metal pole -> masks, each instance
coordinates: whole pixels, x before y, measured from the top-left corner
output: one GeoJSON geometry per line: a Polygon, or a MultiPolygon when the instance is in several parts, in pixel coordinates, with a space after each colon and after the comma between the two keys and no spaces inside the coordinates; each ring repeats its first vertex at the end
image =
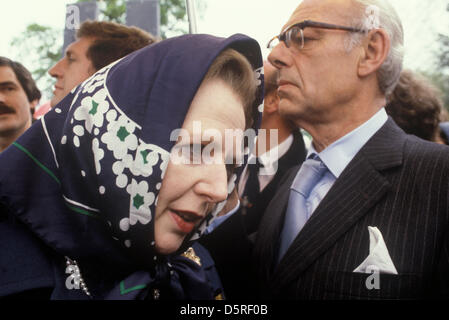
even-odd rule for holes
{"type": "Polygon", "coordinates": [[[197,32],[197,23],[196,16],[195,1],[193,0],[186,0],[186,5],[189,23],[189,33],[192,34],[196,34],[197,32]]]}

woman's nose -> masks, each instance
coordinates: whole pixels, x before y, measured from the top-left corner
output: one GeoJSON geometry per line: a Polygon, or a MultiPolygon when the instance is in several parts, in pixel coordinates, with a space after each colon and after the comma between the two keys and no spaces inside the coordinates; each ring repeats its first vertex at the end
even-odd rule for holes
{"type": "Polygon", "coordinates": [[[195,186],[195,191],[196,193],[207,197],[209,201],[214,203],[219,202],[226,200],[228,193],[228,188],[227,173],[226,169],[225,164],[208,164],[204,165],[201,171],[201,178],[195,186]]]}

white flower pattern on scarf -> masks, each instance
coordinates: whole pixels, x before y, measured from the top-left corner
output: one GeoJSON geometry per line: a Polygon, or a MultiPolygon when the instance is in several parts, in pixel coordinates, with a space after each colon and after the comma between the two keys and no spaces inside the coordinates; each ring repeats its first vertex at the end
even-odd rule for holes
{"type": "Polygon", "coordinates": [[[125,188],[128,184],[128,178],[126,174],[124,174],[124,170],[129,167],[133,160],[131,155],[125,155],[122,160],[117,161],[113,164],[112,169],[113,173],[117,176],[116,181],[116,185],[120,188],[125,188]]]}
{"type": "Polygon", "coordinates": [[[108,124],[107,128],[107,132],[104,133],[101,138],[101,141],[107,145],[108,150],[113,151],[114,157],[118,160],[123,159],[128,152],[128,149],[132,151],[137,149],[138,142],[137,137],[134,133],[136,126],[129,118],[124,115],[120,115],[117,121],[113,121],[108,124]]]}
{"type": "Polygon", "coordinates": [[[123,231],[127,231],[130,227],[138,222],[142,224],[148,224],[152,219],[150,207],[153,203],[155,199],[154,193],[147,191],[149,187],[147,181],[142,181],[139,183],[134,179],[132,179],[132,183],[128,185],[126,190],[130,195],[129,218],[125,218],[120,221],[120,229],[123,231]]]}
{"type": "Polygon", "coordinates": [[[102,87],[104,85],[104,81],[106,77],[106,73],[96,73],[95,75],[87,80],[82,91],[84,93],[91,93],[97,89],[98,87],[102,87]]]}
{"type": "Polygon", "coordinates": [[[149,177],[153,172],[153,167],[158,163],[159,159],[159,153],[152,148],[151,145],[148,145],[142,142],[137,149],[134,160],[129,167],[130,171],[136,176],[149,177]]]}
{"type": "MultiPolygon", "coordinates": [[[[71,138],[76,147],[90,142],[97,175],[106,174],[108,169],[116,176],[115,185],[126,192],[129,196],[129,216],[119,221],[119,229],[124,232],[128,232],[130,228],[138,223],[147,224],[152,220],[151,207],[155,202],[155,192],[160,189],[161,182],[150,186],[145,179],[151,176],[159,166],[162,181],[163,175],[170,159],[170,153],[156,145],[148,144],[137,138],[141,128],[120,110],[116,106],[105,85],[109,69],[115,64],[112,64],[82,83],[79,93],[81,103],[74,105],[73,117],[71,120],[73,136],[71,138]],[[107,157],[115,159],[111,168],[102,167],[102,160],[107,157]]],[[[105,186],[99,186],[98,191],[102,196],[107,192],[105,186]]],[[[66,135],[60,142],[65,145],[67,139],[66,135]]],[[[126,240],[125,246],[131,246],[131,241],[126,240]]],[[[82,176],[86,175],[82,169],[82,176]]]]}
{"type": "Polygon", "coordinates": [[[101,89],[92,96],[87,96],[81,100],[81,106],[77,107],[74,116],[75,120],[81,121],[85,121],[85,129],[91,134],[93,126],[99,127],[103,126],[104,119],[104,115],[109,109],[109,103],[106,99],[107,94],[105,89],[101,89]]]}
{"type": "Polygon", "coordinates": [[[101,173],[101,166],[100,162],[104,157],[104,150],[99,147],[99,143],[98,139],[94,138],[92,142],[92,151],[94,156],[95,164],[96,171],[97,175],[101,173]]]}

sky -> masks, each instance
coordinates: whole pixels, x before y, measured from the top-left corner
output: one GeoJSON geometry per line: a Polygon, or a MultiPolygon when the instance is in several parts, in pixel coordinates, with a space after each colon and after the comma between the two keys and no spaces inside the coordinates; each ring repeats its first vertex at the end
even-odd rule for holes
{"type": "MultiPolygon", "coordinates": [[[[268,52],[265,48],[267,41],[279,32],[300,0],[206,0],[206,9],[202,14],[198,14],[198,32],[221,36],[229,36],[235,33],[243,33],[255,38],[263,49],[263,57],[267,56],[268,52]]],[[[449,13],[445,10],[449,3],[449,0],[434,0],[430,1],[414,0],[391,0],[403,22],[405,34],[405,67],[415,70],[431,70],[435,63],[434,53],[437,49],[436,36],[439,33],[449,34],[449,13]]],[[[22,33],[28,24],[37,23],[58,28],[62,30],[65,22],[65,6],[74,0],[0,0],[0,28],[1,32],[0,43],[0,55],[14,59],[18,59],[18,52],[10,46],[11,40],[22,33]]],[[[26,67],[28,61],[22,61],[26,67]]]]}

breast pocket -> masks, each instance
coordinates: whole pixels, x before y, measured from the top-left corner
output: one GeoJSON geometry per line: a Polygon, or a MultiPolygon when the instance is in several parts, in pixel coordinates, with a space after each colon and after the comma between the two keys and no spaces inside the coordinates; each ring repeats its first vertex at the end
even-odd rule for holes
{"type": "Polygon", "coordinates": [[[391,300],[402,299],[418,299],[423,298],[424,289],[423,276],[419,274],[401,274],[397,275],[373,273],[371,274],[365,273],[343,272],[334,272],[330,277],[327,286],[325,290],[331,298],[340,299],[387,299],[391,300]]]}

